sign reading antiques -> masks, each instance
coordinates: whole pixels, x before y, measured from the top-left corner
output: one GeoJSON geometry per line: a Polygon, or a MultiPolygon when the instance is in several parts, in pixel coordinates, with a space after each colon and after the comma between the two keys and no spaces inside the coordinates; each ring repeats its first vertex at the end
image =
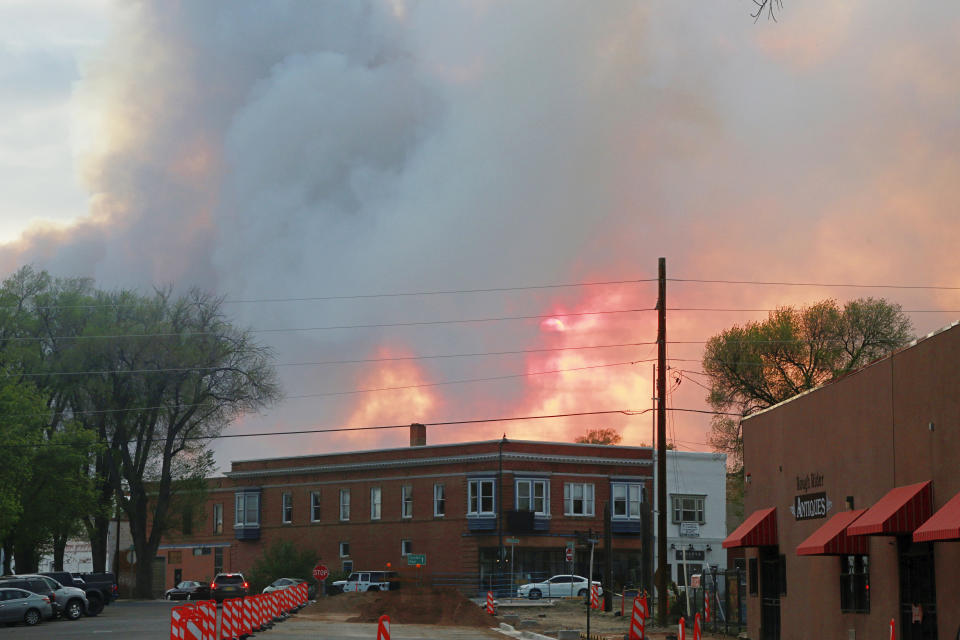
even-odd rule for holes
{"type": "Polygon", "coordinates": [[[824,491],[819,493],[796,495],[794,501],[790,508],[791,512],[798,521],[811,519],[824,518],[833,505],[824,491]]]}

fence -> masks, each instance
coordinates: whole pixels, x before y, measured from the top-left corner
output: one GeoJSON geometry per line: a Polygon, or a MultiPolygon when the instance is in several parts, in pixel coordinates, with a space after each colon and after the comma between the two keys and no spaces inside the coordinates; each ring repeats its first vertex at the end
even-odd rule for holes
{"type": "Polygon", "coordinates": [[[695,613],[701,613],[701,628],[705,631],[730,635],[737,635],[746,628],[746,575],[743,569],[732,569],[703,575],[706,583],[697,588],[687,587],[690,591],[690,612],[686,612],[686,595],[680,592],[680,608],[687,622],[691,624],[695,613]],[[709,599],[710,620],[706,621],[706,603],[709,599]]]}

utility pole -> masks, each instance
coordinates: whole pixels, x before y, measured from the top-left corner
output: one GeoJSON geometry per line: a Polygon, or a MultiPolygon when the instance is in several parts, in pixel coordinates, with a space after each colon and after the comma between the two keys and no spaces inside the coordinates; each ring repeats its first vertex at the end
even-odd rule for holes
{"type": "Polygon", "coordinates": [[[660,626],[666,626],[668,613],[667,604],[667,531],[665,514],[667,513],[666,468],[666,415],[665,411],[666,397],[666,275],[665,258],[661,257],[658,263],[658,333],[657,337],[658,351],[657,382],[657,554],[658,563],[656,585],[657,593],[657,618],[660,626]]]}

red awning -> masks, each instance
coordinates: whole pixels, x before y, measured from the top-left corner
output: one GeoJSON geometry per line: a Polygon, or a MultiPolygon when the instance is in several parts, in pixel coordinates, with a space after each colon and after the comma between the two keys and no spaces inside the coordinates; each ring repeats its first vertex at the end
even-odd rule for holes
{"type": "Polygon", "coordinates": [[[849,536],[846,529],[863,514],[868,510],[863,509],[853,511],[846,511],[836,514],[799,545],[796,550],[798,555],[860,555],[868,553],[869,543],[868,538],[861,536],[849,536]]]}
{"type": "Polygon", "coordinates": [[[912,533],[931,516],[932,510],[931,483],[927,481],[892,489],[884,497],[871,507],[854,523],[847,529],[847,535],[891,535],[912,533]]]}
{"type": "Polygon", "coordinates": [[[920,527],[913,532],[913,542],[960,539],[960,494],[957,494],[932,516],[920,527]]]}
{"type": "Polygon", "coordinates": [[[776,518],[776,511],[775,507],[755,511],[734,531],[723,541],[722,548],[770,546],[778,545],[776,518]]]}

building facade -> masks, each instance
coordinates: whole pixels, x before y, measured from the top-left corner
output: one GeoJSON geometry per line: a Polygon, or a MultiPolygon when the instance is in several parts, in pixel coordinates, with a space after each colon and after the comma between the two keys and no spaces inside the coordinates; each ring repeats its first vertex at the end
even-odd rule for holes
{"type": "Polygon", "coordinates": [[[749,637],[757,639],[854,638],[888,638],[892,619],[897,639],[955,640],[960,630],[960,326],[956,323],[845,377],[743,420],[746,521],[726,539],[723,546],[745,548],[748,565],[748,607],[749,637]]]}
{"type": "Polygon", "coordinates": [[[478,587],[500,574],[519,584],[529,578],[571,572],[586,575],[589,549],[578,545],[568,563],[566,549],[577,541],[577,532],[592,532],[598,541],[593,576],[599,577],[605,552],[603,512],[608,503],[611,510],[611,551],[615,584],[640,583],[643,532],[640,508],[650,494],[652,466],[651,448],[505,440],[427,446],[424,426],[412,425],[410,448],[392,449],[234,462],[225,478],[210,479],[204,518],[163,539],[156,568],[169,586],[186,579],[211,579],[218,571],[249,571],[268,545],[277,540],[289,540],[302,547],[315,549],[333,574],[390,567],[405,570],[413,558],[423,563],[423,576],[446,574],[475,577],[478,587]]]}

